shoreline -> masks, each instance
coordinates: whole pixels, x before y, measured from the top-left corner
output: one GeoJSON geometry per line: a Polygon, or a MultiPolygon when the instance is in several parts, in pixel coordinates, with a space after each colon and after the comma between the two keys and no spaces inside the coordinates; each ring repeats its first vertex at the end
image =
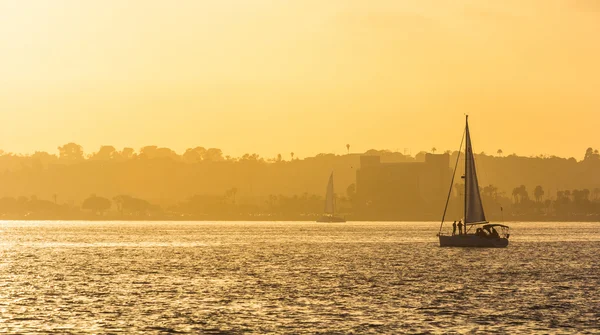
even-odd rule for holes
{"type": "MultiPolygon", "coordinates": [[[[1,216],[0,221],[102,221],[115,222],[119,221],[126,222],[316,222],[320,216],[312,216],[308,217],[304,216],[293,217],[263,216],[236,216],[226,217],[196,216],[146,216],[142,217],[122,216],[77,215],[74,216],[1,216]]],[[[600,215],[587,216],[581,215],[566,216],[514,217],[505,218],[501,220],[490,219],[491,223],[545,222],[600,222],[600,215]]],[[[366,218],[347,216],[346,222],[440,222],[439,218],[419,218],[409,217],[387,218],[366,218]]],[[[445,223],[452,223],[454,220],[446,220],[445,223]]]]}

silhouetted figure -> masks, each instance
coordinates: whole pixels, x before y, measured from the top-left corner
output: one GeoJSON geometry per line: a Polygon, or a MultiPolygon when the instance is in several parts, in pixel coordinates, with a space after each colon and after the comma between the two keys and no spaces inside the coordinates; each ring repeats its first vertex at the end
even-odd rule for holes
{"type": "Polygon", "coordinates": [[[495,230],[496,229],[492,227],[491,230],[490,237],[495,238],[500,238],[499,233],[495,230]]]}
{"type": "Polygon", "coordinates": [[[456,221],[454,221],[452,227],[453,225],[453,230],[452,234],[453,236],[456,235],[457,224],[456,221]]]}
{"type": "Polygon", "coordinates": [[[476,231],[476,235],[482,237],[486,237],[486,234],[482,228],[477,228],[476,231]]]}
{"type": "Polygon", "coordinates": [[[459,231],[459,235],[462,235],[463,233],[463,224],[461,220],[459,220],[458,227],[459,231]]]}

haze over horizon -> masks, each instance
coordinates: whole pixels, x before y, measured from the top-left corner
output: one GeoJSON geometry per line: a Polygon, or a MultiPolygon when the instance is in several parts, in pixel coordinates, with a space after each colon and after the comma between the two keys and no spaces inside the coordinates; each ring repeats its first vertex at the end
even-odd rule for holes
{"type": "Polygon", "coordinates": [[[266,157],[293,152],[301,158],[324,152],[342,154],[348,142],[353,153],[372,149],[409,150],[414,154],[436,147],[440,152],[459,148],[465,113],[469,113],[475,152],[529,155],[548,154],[581,159],[586,148],[600,146],[596,131],[600,122],[600,3],[591,0],[521,1],[512,0],[495,3],[473,0],[379,1],[335,0],[324,2],[313,0],[279,2],[266,0],[180,1],[144,0],[91,2],[36,0],[18,2],[0,0],[0,150],[17,153],[56,152],[57,146],[70,142],[80,143],[89,154],[103,145],[138,148],[148,145],[166,146],[180,153],[194,146],[217,147],[233,157],[254,152],[266,157]]]}

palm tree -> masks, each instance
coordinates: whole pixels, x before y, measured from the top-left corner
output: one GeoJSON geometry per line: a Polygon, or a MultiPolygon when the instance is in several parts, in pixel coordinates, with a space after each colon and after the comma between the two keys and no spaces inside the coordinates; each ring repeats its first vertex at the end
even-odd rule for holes
{"type": "Polygon", "coordinates": [[[292,152],[290,153],[291,157],[291,160],[295,159],[294,158],[294,152],[292,152]]]}
{"type": "Polygon", "coordinates": [[[593,196],[593,200],[597,200],[599,195],[600,195],[600,188],[594,188],[592,192],[593,196]]]}
{"type": "Polygon", "coordinates": [[[231,203],[235,205],[237,191],[238,191],[236,187],[234,187],[225,191],[225,198],[230,200],[232,201],[231,203]]]}
{"type": "Polygon", "coordinates": [[[350,145],[350,144],[346,144],[347,152],[349,155],[350,145]]]}
{"type": "Polygon", "coordinates": [[[526,200],[529,199],[529,196],[525,185],[520,185],[519,187],[520,201],[526,200]]]}
{"type": "Polygon", "coordinates": [[[434,155],[437,150],[434,146],[431,150],[434,155]]]}
{"type": "Polygon", "coordinates": [[[233,203],[235,206],[236,200],[236,196],[238,191],[236,187],[233,187],[230,191],[231,195],[233,199],[233,203]]]}
{"type": "Polygon", "coordinates": [[[498,149],[497,152],[498,156],[502,156],[503,154],[503,150],[502,149],[498,149]]]}
{"type": "Polygon", "coordinates": [[[488,196],[489,197],[494,199],[495,200],[497,199],[497,195],[498,189],[496,186],[490,184],[490,185],[484,187],[483,190],[483,194],[488,196]]]}
{"type": "Polygon", "coordinates": [[[518,201],[520,193],[520,189],[517,187],[513,189],[512,194],[514,201],[515,204],[519,202],[518,201]]]}
{"type": "Polygon", "coordinates": [[[520,185],[520,186],[513,189],[512,193],[515,203],[521,203],[525,200],[529,199],[528,193],[526,189],[526,186],[522,185],[520,185]]]}
{"type": "Polygon", "coordinates": [[[534,190],[534,195],[536,199],[536,202],[540,202],[542,197],[544,194],[545,193],[543,189],[539,184],[534,190]]]}

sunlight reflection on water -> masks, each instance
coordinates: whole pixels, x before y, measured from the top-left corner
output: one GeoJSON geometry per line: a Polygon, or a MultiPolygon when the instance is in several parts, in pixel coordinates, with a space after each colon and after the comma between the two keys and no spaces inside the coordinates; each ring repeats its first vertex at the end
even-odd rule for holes
{"type": "Polygon", "coordinates": [[[268,223],[250,222],[5,222],[0,223],[0,332],[19,333],[67,332],[214,333],[300,333],[333,332],[339,333],[466,332],[526,334],[534,332],[594,333],[600,325],[600,268],[597,256],[600,250],[600,223],[512,223],[511,244],[507,249],[443,249],[436,246],[437,223],[358,223],[336,224],[281,222],[268,223]]]}

